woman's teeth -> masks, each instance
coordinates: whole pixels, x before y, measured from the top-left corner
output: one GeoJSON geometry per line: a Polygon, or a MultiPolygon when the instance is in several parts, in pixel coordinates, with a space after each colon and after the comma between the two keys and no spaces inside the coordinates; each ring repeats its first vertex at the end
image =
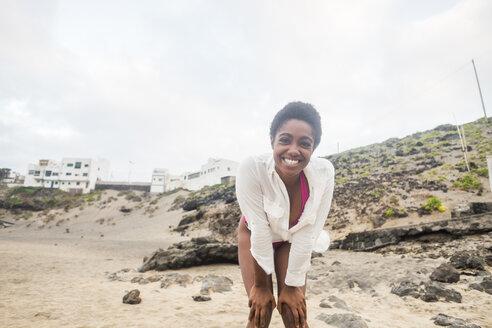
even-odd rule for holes
{"type": "Polygon", "coordinates": [[[299,163],[299,160],[291,160],[286,158],[284,159],[287,164],[293,165],[299,163]]]}

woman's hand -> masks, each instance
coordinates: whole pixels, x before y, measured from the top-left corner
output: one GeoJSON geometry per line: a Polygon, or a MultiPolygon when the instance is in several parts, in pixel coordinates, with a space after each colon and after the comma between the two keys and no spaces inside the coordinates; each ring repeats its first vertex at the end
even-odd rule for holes
{"type": "Polygon", "coordinates": [[[249,303],[250,310],[249,319],[254,325],[254,327],[262,328],[267,327],[271,318],[272,313],[276,305],[275,299],[271,290],[267,287],[257,287],[253,285],[253,286],[250,292],[249,303]]]}
{"type": "Polygon", "coordinates": [[[300,287],[285,286],[282,290],[279,296],[278,303],[278,308],[281,315],[284,304],[288,306],[292,313],[294,321],[295,327],[303,328],[306,327],[307,313],[306,302],[305,297],[300,287]]]}

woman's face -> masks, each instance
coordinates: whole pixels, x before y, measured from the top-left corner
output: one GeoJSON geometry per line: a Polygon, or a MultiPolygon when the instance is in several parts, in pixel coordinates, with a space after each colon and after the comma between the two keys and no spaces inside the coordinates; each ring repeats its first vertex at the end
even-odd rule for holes
{"type": "Polygon", "coordinates": [[[297,177],[302,170],[308,165],[311,156],[314,150],[314,135],[311,127],[307,122],[296,119],[291,119],[284,122],[277,131],[275,137],[272,141],[273,155],[275,163],[275,167],[277,172],[281,178],[297,177]]]}

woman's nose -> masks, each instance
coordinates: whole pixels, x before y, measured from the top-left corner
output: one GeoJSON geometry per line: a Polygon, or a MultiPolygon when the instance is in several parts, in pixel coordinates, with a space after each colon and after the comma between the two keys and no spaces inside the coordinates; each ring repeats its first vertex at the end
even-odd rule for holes
{"type": "Polygon", "coordinates": [[[298,155],[300,154],[299,147],[297,145],[293,144],[289,146],[288,153],[290,155],[298,155]]]}

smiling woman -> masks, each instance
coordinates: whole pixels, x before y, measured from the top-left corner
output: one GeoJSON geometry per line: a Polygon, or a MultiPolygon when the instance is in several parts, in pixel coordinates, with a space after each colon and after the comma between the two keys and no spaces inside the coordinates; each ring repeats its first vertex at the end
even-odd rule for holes
{"type": "Polygon", "coordinates": [[[306,275],[309,268],[312,250],[323,251],[329,247],[329,241],[323,229],[330,208],[334,186],[334,169],[332,164],[325,159],[311,158],[315,149],[319,144],[322,133],[319,114],[312,105],[300,102],[294,102],[287,105],[277,113],[271,124],[270,133],[273,154],[250,157],[242,162],[238,171],[236,185],[236,193],[243,216],[238,227],[239,261],[243,280],[249,299],[250,314],[248,320],[247,327],[268,327],[274,308],[278,308],[286,327],[308,327],[305,296],[306,286],[306,275]],[[277,278],[278,302],[273,295],[272,274],[275,270],[277,278]]]}

